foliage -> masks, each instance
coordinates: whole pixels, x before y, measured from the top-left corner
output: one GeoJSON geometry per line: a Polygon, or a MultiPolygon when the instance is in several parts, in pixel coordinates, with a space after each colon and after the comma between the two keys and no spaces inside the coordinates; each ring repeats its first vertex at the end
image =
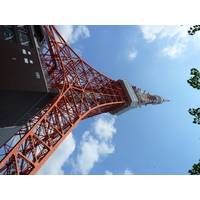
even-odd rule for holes
{"type": "Polygon", "coordinates": [[[194,25],[192,28],[191,26],[189,31],[188,29],[188,33],[189,35],[193,35],[197,32],[195,31],[199,31],[200,29],[200,25],[194,25]]]}
{"type": "MultiPolygon", "coordinates": [[[[200,81],[199,83],[200,77],[200,73],[196,68],[192,68],[191,71],[190,75],[193,75],[193,77],[192,77],[188,80],[187,81],[193,88],[200,89],[200,81]]],[[[194,109],[195,108],[191,108],[187,111],[192,115],[195,116],[193,123],[198,124],[200,124],[200,108],[194,109]]],[[[190,171],[189,169],[188,172],[190,175],[200,175],[200,160],[199,158],[199,163],[193,165],[193,167],[190,171]]],[[[197,33],[195,32],[200,30],[200,25],[196,25],[192,27],[191,26],[189,31],[188,29],[188,34],[191,35],[195,35],[193,34],[197,33]]]]}
{"type": "MultiPolygon", "coordinates": [[[[192,68],[191,71],[190,75],[192,75],[192,77],[188,80],[186,81],[190,84],[189,85],[193,87],[193,88],[200,89],[200,74],[199,70],[195,69],[197,68],[192,68]]],[[[195,108],[197,109],[191,108],[187,111],[192,115],[195,116],[194,121],[193,119],[193,123],[198,124],[200,124],[200,108],[195,108]]]]}
{"type": "Polygon", "coordinates": [[[194,87],[192,88],[200,89],[200,73],[196,68],[192,68],[191,71],[192,72],[189,74],[194,76],[192,77],[188,80],[187,81],[190,85],[190,86],[194,87]]]}
{"type": "Polygon", "coordinates": [[[195,116],[194,121],[193,119],[193,123],[198,124],[200,124],[200,108],[194,109],[195,108],[191,108],[187,111],[192,115],[195,116]]]}
{"type": "Polygon", "coordinates": [[[188,173],[190,173],[190,175],[200,175],[200,160],[199,158],[199,163],[193,165],[193,168],[190,170],[188,170],[188,173]]]}

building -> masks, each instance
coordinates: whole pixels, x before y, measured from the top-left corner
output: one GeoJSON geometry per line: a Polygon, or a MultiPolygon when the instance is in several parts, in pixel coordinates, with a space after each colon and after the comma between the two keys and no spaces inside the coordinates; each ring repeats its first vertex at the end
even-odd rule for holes
{"type": "Polygon", "coordinates": [[[14,134],[24,124],[55,97],[58,95],[59,91],[56,89],[49,88],[44,72],[43,72],[39,55],[40,47],[43,42],[45,37],[42,26],[37,26],[17,25],[13,26],[9,25],[1,25],[0,28],[0,129],[0,145],[14,134]]]}

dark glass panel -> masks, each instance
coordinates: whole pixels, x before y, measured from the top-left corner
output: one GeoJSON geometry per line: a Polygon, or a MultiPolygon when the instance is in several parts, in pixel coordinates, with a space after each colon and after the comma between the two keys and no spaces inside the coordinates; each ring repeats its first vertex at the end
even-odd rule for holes
{"type": "Polygon", "coordinates": [[[11,26],[7,26],[5,25],[2,27],[3,31],[3,35],[4,39],[8,41],[15,42],[14,32],[12,27],[11,26]]]}
{"type": "Polygon", "coordinates": [[[20,43],[21,44],[25,46],[32,46],[31,43],[30,38],[27,32],[21,31],[23,30],[18,30],[20,43]]]}

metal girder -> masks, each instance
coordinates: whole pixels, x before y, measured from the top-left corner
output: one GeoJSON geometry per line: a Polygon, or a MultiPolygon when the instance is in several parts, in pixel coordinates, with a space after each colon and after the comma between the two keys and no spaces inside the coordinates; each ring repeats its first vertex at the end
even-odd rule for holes
{"type": "Polygon", "coordinates": [[[44,26],[46,34],[46,42],[40,55],[42,66],[46,76],[49,87],[58,89],[60,90],[60,94],[41,110],[30,120],[11,138],[4,144],[0,147],[0,174],[9,174],[32,175],[37,173],[37,172],[67,136],[80,121],[89,117],[108,112],[125,103],[126,101],[122,89],[118,83],[93,68],[78,56],[73,50],[65,41],[54,26],[44,26]]]}

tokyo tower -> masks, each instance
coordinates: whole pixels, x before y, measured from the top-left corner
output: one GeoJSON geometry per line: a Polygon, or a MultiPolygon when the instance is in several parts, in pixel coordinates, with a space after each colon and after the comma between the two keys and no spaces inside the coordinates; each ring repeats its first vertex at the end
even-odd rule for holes
{"type": "Polygon", "coordinates": [[[0,61],[0,74],[4,74],[0,79],[0,93],[1,97],[0,104],[0,174],[5,175],[35,175],[43,165],[78,123],[82,120],[99,114],[108,112],[114,115],[119,115],[131,109],[150,104],[156,105],[168,101],[157,95],[152,95],[132,85],[126,80],[121,80],[115,81],[96,70],[83,60],[76,53],[66,42],[54,26],[27,26],[23,25],[19,26],[12,26],[7,25],[1,26],[0,41],[2,45],[0,61]],[[10,49],[8,54],[6,47],[10,49]]]}

